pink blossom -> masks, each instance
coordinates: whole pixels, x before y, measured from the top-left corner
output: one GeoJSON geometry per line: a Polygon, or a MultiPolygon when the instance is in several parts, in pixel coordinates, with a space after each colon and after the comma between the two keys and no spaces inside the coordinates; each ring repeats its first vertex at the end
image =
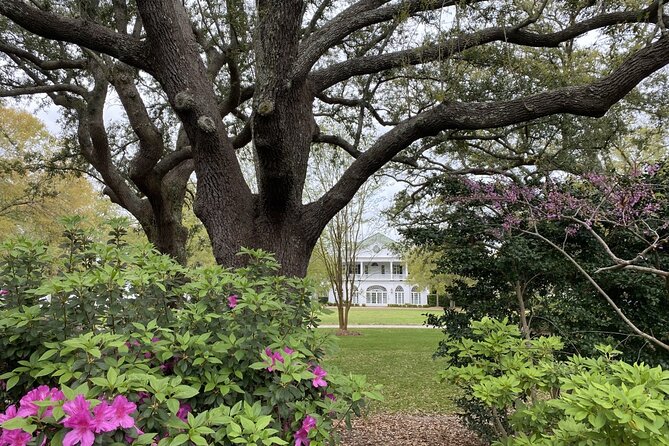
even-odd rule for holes
{"type": "Polygon", "coordinates": [[[330,393],[326,393],[325,396],[327,398],[333,401],[336,401],[336,396],[334,394],[330,393]]]}
{"type": "Polygon", "coordinates": [[[312,371],[315,377],[312,381],[312,385],[317,388],[319,387],[323,387],[327,386],[327,382],[325,381],[324,377],[327,376],[327,372],[319,366],[316,366],[312,371]]]}
{"type": "Polygon", "coordinates": [[[115,430],[117,427],[116,423],[112,420],[113,416],[113,411],[110,405],[106,402],[102,402],[93,408],[93,416],[96,426],[95,431],[96,433],[103,432],[109,432],[115,430]]]}
{"type": "MultiPolygon", "coordinates": [[[[6,429],[0,429],[0,446],[10,445],[11,446],[24,446],[33,438],[30,434],[20,429],[14,429],[10,430],[6,429]]],[[[12,405],[7,407],[5,415],[0,413],[0,424],[1,424],[18,416],[16,406],[12,405]]]]}
{"type": "Polygon", "coordinates": [[[21,429],[14,429],[12,430],[4,430],[0,438],[0,445],[15,446],[26,446],[28,442],[32,440],[32,435],[26,432],[21,429]]]}
{"type": "Polygon", "coordinates": [[[294,353],[295,351],[288,347],[284,347],[283,351],[288,355],[290,355],[294,353]]]}
{"type": "Polygon", "coordinates": [[[187,419],[188,414],[190,413],[192,409],[190,405],[186,403],[181,403],[176,415],[177,417],[178,418],[185,422],[187,419]]]}
{"type": "Polygon", "coordinates": [[[5,296],[9,294],[10,294],[9,290],[4,289],[0,289],[0,296],[5,296]]]}
{"type": "MultiPolygon", "coordinates": [[[[34,401],[58,401],[66,399],[64,395],[58,388],[50,388],[46,385],[42,385],[32,390],[20,399],[20,405],[17,416],[22,417],[38,415],[40,408],[34,401]]],[[[43,414],[46,417],[51,416],[53,411],[53,405],[48,405],[43,414]]]]}
{"type": "Polygon", "coordinates": [[[311,440],[308,438],[308,434],[316,425],[316,419],[308,415],[304,419],[301,427],[295,434],[295,446],[309,446],[311,440]]]}
{"type": "Polygon", "coordinates": [[[280,352],[273,352],[270,348],[266,348],[265,351],[266,355],[268,356],[271,361],[271,363],[267,368],[268,371],[271,372],[275,370],[276,362],[277,361],[281,363],[284,363],[284,359],[280,352]]]}
{"type": "Polygon", "coordinates": [[[63,410],[68,416],[63,420],[62,424],[66,427],[73,429],[65,435],[63,442],[63,446],[72,446],[79,443],[83,446],[91,446],[95,439],[94,431],[103,424],[98,419],[98,423],[90,412],[90,404],[83,395],[77,395],[74,400],[66,402],[63,406],[63,410]]]}
{"type": "Polygon", "coordinates": [[[130,428],[135,426],[135,420],[129,415],[136,410],[136,405],[128,400],[124,395],[117,395],[113,401],[110,407],[111,422],[113,423],[114,429],[119,427],[125,429],[130,428]]]}
{"type": "Polygon", "coordinates": [[[236,307],[238,303],[238,296],[236,295],[231,295],[227,297],[228,303],[228,307],[231,308],[231,309],[236,307]]]}
{"type": "Polygon", "coordinates": [[[137,393],[138,398],[138,402],[141,404],[142,403],[146,400],[150,398],[150,394],[147,392],[141,391],[137,393]]]}

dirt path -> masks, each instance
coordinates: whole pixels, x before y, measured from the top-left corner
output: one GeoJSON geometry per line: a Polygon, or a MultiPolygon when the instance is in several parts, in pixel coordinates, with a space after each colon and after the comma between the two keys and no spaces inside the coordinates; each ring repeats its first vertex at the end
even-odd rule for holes
{"type": "Polygon", "coordinates": [[[450,415],[415,415],[393,414],[378,414],[362,419],[353,420],[353,431],[344,431],[341,446],[478,446],[482,445],[475,436],[461,425],[456,416],[450,415]]]}

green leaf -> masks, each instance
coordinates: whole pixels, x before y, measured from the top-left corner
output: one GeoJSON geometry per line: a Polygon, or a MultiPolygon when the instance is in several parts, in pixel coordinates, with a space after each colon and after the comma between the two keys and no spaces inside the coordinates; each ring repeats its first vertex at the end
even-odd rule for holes
{"type": "Polygon", "coordinates": [[[28,419],[20,417],[16,417],[2,423],[0,426],[5,429],[10,430],[18,429],[22,429],[28,432],[28,429],[32,426],[34,431],[35,427],[30,423],[28,419]]]}
{"type": "Polygon", "coordinates": [[[6,390],[10,390],[12,388],[18,383],[20,376],[14,376],[8,380],[6,384],[6,390]]]}
{"type": "Polygon", "coordinates": [[[166,404],[172,415],[176,415],[177,411],[178,413],[179,407],[180,405],[178,400],[172,398],[167,400],[166,399],[166,404]]]}
{"type": "Polygon", "coordinates": [[[189,440],[189,436],[183,433],[178,435],[171,441],[170,446],[177,446],[182,444],[189,440]]]}
{"type": "Polygon", "coordinates": [[[58,350],[52,349],[53,350],[48,350],[44,353],[41,356],[38,361],[40,362],[45,361],[49,359],[55,355],[57,352],[58,354],[58,350]]]}
{"type": "Polygon", "coordinates": [[[172,397],[179,399],[188,399],[193,397],[199,393],[199,391],[191,386],[184,385],[180,385],[175,388],[172,397]]]}

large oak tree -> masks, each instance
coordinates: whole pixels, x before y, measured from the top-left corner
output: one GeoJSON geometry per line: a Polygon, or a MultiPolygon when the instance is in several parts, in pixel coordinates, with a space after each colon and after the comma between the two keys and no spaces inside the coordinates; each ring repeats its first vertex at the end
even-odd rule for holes
{"type": "Polygon", "coordinates": [[[276,252],[286,274],[304,275],[310,254],[326,223],[348,203],[363,183],[391,160],[414,165],[421,151],[404,151],[430,137],[520,124],[558,114],[600,117],[638,85],[669,63],[669,41],[662,1],[620,1],[336,0],[89,0],[1,0],[0,5],[1,96],[44,94],[66,110],[64,124],[72,130],[78,151],[105,182],[108,197],[132,213],[159,249],[183,260],[186,234],[180,219],[190,174],[197,175],[196,213],[208,231],[217,261],[230,266],[240,261],[236,254],[242,245],[276,252]],[[569,52],[585,34],[607,56],[594,65],[594,75],[562,76],[566,81],[550,87],[532,88],[532,78],[510,94],[496,95],[495,88],[471,94],[472,73],[448,69],[450,61],[481,61],[481,55],[533,49],[527,59],[540,58],[543,51],[569,52]],[[349,153],[352,161],[337,183],[316,201],[304,203],[303,192],[310,151],[314,144],[329,144],[349,153]],[[111,124],[104,114],[117,101],[123,109],[129,129],[111,124]],[[253,155],[254,181],[246,180],[239,156],[245,150],[253,155]],[[342,125],[347,131],[327,132],[342,125]]]}

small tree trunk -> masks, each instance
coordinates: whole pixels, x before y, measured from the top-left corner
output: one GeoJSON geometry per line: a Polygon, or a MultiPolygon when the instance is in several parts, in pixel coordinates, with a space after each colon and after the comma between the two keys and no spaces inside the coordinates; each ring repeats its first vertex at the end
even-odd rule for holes
{"type": "Polygon", "coordinates": [[[524,302],[523,289],[522,285],[519,281],[515,281],[515,287],[516,295],[519,307],[519,315],[521,326],[521,331],[525,339],[526,339],[529,343],[531,339],[530,334],[530,330],[526,315],[526,310],[524,302]]]}

